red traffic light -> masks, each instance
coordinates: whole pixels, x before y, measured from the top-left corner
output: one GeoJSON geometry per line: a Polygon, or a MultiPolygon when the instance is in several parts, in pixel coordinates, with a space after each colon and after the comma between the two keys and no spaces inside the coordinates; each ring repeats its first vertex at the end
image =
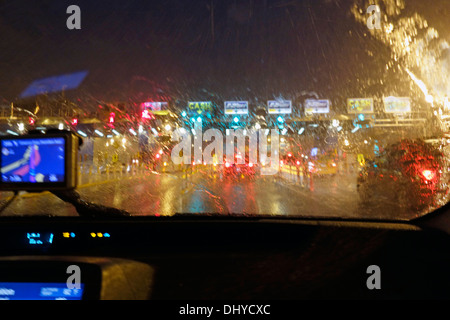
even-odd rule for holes
{"type": "Polygon", "coordinates": [[[77,125],[78,123],[78,119],[77,118],[73,118],[71,121],[72,126],[73,125],[77,125]]]}
{"type": "Polygon", "coordinates": [[[109,123],[114,123],[115,121],[115,113],[113,112],[111,112],[109,116],[109,123]]]}

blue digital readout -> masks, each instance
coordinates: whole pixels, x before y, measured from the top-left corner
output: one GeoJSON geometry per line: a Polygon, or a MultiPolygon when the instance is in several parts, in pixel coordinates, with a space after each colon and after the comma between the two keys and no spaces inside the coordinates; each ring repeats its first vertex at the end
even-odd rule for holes
{"type": "Polygon", "coordinates": [[[37,232],[33,232],[31,233],[27,233],[28,244],[32,245],[36,245],[38,246],[46,244],[52,244],[54,236],[54,234],[49,232],[41,233],[37,232]]]}
{"type": "Polygon", "coordinates": [[[49,283],[27,282],[0,282],[0,300],[81,300],[82,298],[84,288],[84,284],[80,283],[80,289],[72,289],[68,288],[66,283],[49,283]]]}

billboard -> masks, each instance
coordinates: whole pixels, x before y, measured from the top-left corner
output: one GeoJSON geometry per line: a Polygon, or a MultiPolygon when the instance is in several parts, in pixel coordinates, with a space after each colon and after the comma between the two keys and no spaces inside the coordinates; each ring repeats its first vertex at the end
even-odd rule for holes
{"type": "Polygon", "coordinates": [[[374,106],[373,99],[371,98],[351,98],[347,100],[347,109],[348,113],[356,114],[359,113],[373,113],[374,111],[374,106]]]}
{"type": "Polygon", "coordinates": [[[384,104],[385,112],[388,113],[406,113],[411,112],[410,98],[408,97],[395,97],[391,96],[389,97],[385,97],[384,100],[384,104]]]}
{"type": "Polygon", "coordinates": [[[88,73],[88,71],[75,72],[75,73],[59,75],[41,79],[33,81],[20,95],[20,98],[24,98],[38,95],[42,94],[46,94],[68,90],[74,89],[78,88],[88,73]]]}
{"type": "Polygon", "coordinates": [[[225,101],[225,114],[227,115],[244,114],[248,114],[248,102],[246,101],[225,101]]]}
{"type": "Polygon", "coordinates": [[[168,103],[166,102],[145,102],[141,104],[141,106],[142,110],[146,110],[157,111],[166,110],[168,107],[168,103]]]}
{"type": "Polygon", "coordinates": [[[188,102],[188,113],[191,114],[200,114],[198,115],[208,112],[212,112],[212,105],[211,101],[201,101],[197,102],[188,102]]]}
{"type": "Polygon", "coordinates": [[[290,114],[292,111],[292,104],[291,100],[269,100],[268,103],[268,113],[271,114],[290,114]]]}
{"type": "Polygon", "coordinates": [[[305,113],[311,113],[316,114],[316,113],[320,114],[329,113],[330,101],[328,100],[324,100],[308,99],[306,100],[305,101],[305,113]]]}

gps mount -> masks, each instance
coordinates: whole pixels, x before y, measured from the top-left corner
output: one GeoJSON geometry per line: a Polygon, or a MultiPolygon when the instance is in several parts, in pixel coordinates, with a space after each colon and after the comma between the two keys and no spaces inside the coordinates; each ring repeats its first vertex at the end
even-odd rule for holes
{"type": "Polygon", "coordinates": [[[49,191],[60,199],[73,205],[80,216],[99,217],[129,216],[129,212],[96,204],[81,199],[80,194],[76,191],[78,174],[78,150],[83,142],[82,138],[74,132],[55,129],[49,129],[44,133],[34,130],[25,135],[9,135],[0,137],[0,166],[1,170],[0,181],[0,191],[13,191],[15,195],[1,206],[0,213],[14,200],[19,191],[34,192],[49,191]]]}

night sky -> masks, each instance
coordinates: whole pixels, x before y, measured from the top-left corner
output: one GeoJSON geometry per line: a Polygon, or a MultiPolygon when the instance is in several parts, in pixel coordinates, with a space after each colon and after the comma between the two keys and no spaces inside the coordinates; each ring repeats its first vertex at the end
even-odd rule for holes
{"type": "MultiPolygon", "coordinates": [[[[382,68],[390,57],[389,49],[370,37],[365,26],[355,21],[349,10],[354,1],[340,0],[231,0],[227,1],[211,0],[152,0],[104,1],[28,0],[0,1],[0,103],[12,102],[35,79],[87,69],[90,73],[79,89],[71,93],[77,97],[104,100],[141,101],[166,97],[174,101],[205,99],[218,100],[239,98],[255,103],[274,97],[297,98],[304,92],[314,91],[324,98],[338,99],[360,94],[361,83],[370,83],[369,79],[387,77],[382,68]],[[65,10],[72,3],[81,8],[81,30],[69,30],[65,27],[68,15],[65,10]],[[376,53],[373,57],[367,54],[368,50],[376,53]]],[[[438,30],[448,30],[448,11],[439,0],[440,6],[424,6],[424,1],[412,0],[407,3],[413,5],[414,9],[428,17],[438,30]]],[[[366,84],[365,88],[370,95],[380,89],[366,84]]],[[[448,31],[442,35],[448,37],[448,31]]]]}

